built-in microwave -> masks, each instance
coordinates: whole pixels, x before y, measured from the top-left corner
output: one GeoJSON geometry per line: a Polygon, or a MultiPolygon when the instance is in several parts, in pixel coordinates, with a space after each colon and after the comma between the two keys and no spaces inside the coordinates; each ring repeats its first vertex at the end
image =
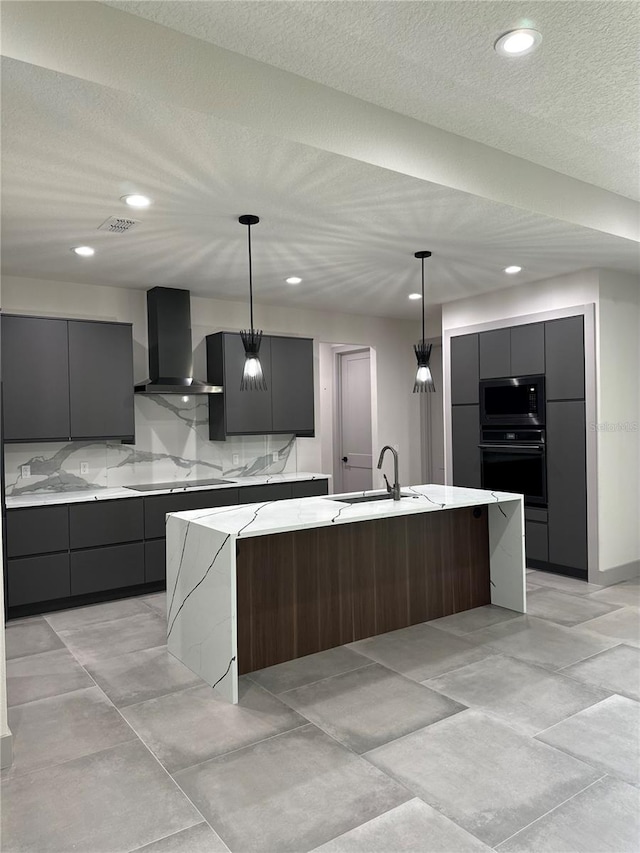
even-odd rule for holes
{"type": "Polygon", "coordinates": [[[545,425],[545,375],[530,376],[484,380],[480,381],[480,418],[482,426],[521,426],[536,427],[545,425]]]}

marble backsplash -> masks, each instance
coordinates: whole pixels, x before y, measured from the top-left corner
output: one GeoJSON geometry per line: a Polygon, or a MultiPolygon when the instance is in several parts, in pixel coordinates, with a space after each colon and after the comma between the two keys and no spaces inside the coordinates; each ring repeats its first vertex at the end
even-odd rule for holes
{"type": "Polygon", "coordinates": [[[208,479],[216,477],[237,477],[295,472],[297,468],[295,435],[230,437],[226,442],[211,442],[208,437],[208,405],[206,396],[191,396],[183,399],[179,396],[137,395],[135,401],[136,444],[130,445],[113,442],[87,442],[12,444],[5,445],[5,493],[13,496],[37,492],[109,488],[139,484],[208,479]],[[30,477],[22,477],[24,464],[30,466],[30,477]]]}

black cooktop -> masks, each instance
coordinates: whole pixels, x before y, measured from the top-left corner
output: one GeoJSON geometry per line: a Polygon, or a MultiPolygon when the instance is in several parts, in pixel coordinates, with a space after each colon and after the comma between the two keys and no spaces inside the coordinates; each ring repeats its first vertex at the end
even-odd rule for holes
{"type": "Polygon", "coordinates": [[[176,481],[161,483],[152,483],[125,487],[128,489],[141,492],[158,490],[173,489],[179,489],[227,484],[232,484],[232,481],[221,479],[210,479],[206,480],[196,480],[176,481]]]}

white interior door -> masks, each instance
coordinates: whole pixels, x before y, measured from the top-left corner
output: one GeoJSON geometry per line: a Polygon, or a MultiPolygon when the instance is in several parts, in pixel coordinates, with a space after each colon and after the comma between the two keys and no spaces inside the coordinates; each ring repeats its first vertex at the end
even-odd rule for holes
{"type": "Polygon", "coordinates": [[[365,351],[339,354],[339,422],[338,434],[340,438],[338,450],[342,483],[341,490],[345,492],[365,491],[372,489],[372,444],[370,351],[365,351]]]}

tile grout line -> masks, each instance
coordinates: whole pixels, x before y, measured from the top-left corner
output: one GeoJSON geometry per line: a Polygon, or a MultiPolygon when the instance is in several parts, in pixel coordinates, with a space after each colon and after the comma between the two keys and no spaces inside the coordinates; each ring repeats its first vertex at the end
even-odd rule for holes
{"type": "MultiPolygon", "coordinates": [[[[614,697],[621,694],[611,693],[612,694],[597,701],[592,704],[573,713],[556,723],[541,730],[531,737],[536,739],[542,734],[558,726],[563,724],[569,720],[584,712],[592,709],[614,697]]],[[[576,756],[566,752],[561,747],[557,747],[551,744],[546,744],[546,741],[540,741],[549,746],[554,746],[554,748],[576,759],[576,756]]],[[[589,762],[581,758],[579,760],[588,765],[589,762]]]]}
{"type": "Polygon", "coordinates": [[[499,848],[500,846],[535,824],[586,791],[606,778],[608,774],[605,773],[600,777],[587,785],[566,799],[521,828],[511,835],[501,841],[493,847],[494,850],[499,848]]]}
{"type": "MultiPolygon", "coordinates": [[[[376,664],[377,662],[369,658],[362,656],[365,662],[343,672],[339,672],[295,687],[293,687],[279,693],[274,693],[258,681],[252,678],[250,672],[243,676],[272,695],[274,698],[278,698],[291,692],[322,683],[336,677],[353,673],[363,669],[368,668],[376,664]]],[[[260,670],[255,671],[259,672],[260,670]]]]}
{"type": "MultiPolygon", "coordinates": [[[[134,728],[110,699],[105,692],[74,654],[70,648],[70,653],[92,681],[96,687],[105,698],[107,702],[118,714],[127,727],[130,728],[134,736],[134,740],[124,743],[140,742],[170,781],[182,794],[190,805],[203,820],[199,822],[205,822],[219,839],[220,838],[225,846],[229,850],[225,842],[214,828],[204,816],[175,779],[171,775],[134,728]]],[[[93,755],[104,750],[99,750],[93,753],[87,753],[87,755],[93,755]]],[[[147,843],[154,843],[162,839],[155,839],[147,843]]],[[[188,829],[198,824],[193,824],[183,829],[188,829]]],[[[135,853],[135,848],[128,852],[135,853]]],[[[183,830],[177,830],[178,833],[183,830]]],[[[174,832],[169,835],[174,835],[174,832]]]]}

